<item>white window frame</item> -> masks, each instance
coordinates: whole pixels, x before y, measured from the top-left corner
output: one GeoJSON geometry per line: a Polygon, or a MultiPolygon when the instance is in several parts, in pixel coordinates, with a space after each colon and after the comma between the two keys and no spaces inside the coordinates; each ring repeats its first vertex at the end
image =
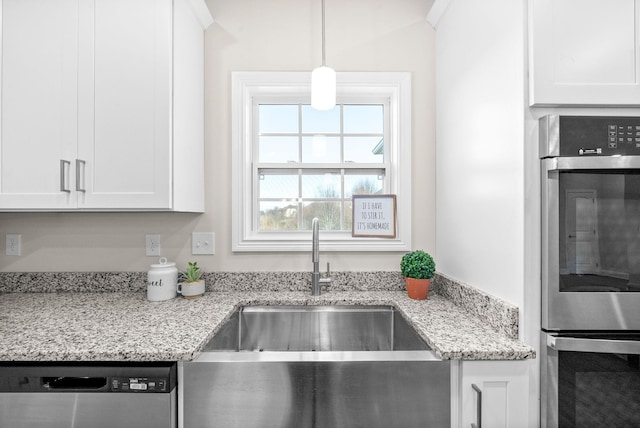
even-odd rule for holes
{"type": "MultiPolygon", "coordinates": [[[[310,103],[310,72],[232,72],[232,251],[237,252],[310,251],[311,231],[291,232],[284,231],[268,232],[256,230],[253,213],[256,197],[253,193],[254,185],[254,98],[281,97],[288,100],[294,98],[303,103],[310,103]]],[[[397,195],[397,233],[395,238],[356,238],[351,236],[351,232],[321,232],[320,251],[409,251],[411,247],[411,77],[409,72],[337,72],[337,101],[347,103],[354,97],[361,101],[370,98],[373,102],[383,97],[389,99],[389,129],[384,132],[390,138],[385,143],[385,162],[388,166],[388,192],[397,195]]]]}

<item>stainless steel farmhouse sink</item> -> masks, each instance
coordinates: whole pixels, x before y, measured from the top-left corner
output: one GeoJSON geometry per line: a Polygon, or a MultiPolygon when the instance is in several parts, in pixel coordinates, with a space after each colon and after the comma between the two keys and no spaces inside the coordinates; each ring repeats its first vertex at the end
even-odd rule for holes
{"type": "Polygon", "coordinates": [[[450,426],[450,362],[439,359],[396,309],[390,306],[248,306],[239,308],[211,340],[196,359],[179,364],[179,416],[184,427],[444,427],[450,426]]]}
{"type": "MultiPolygon", "coordinates": [[[[313,351],[331,351],[336,352],[359,351],[430,351],[430,349],[400,314],[391,307],[386,306],[250,306],[240,308],[210,342],[205,346],[205,351],[292,351],[296,352],[313,351]]],[[[432,352],[423,354],[428,358],[435,358],[432,352]]]]}

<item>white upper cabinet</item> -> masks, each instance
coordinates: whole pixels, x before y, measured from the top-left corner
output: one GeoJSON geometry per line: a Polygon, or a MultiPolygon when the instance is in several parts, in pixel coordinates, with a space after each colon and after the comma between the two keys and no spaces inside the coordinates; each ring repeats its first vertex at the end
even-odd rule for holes
{"type": "Polygon", "coordinates": [[[172,13],[170,1],[144,0],[126,1],[97,0],[80,2],[81,24],[79,46],[79,72],[78,151],[78,158],[87,163],[78,165],[81,169],[79,175],[86,192],[79,194],[79,205],[86,208],[116,207],[121,208],[171,208],[171,84],[172,46],[171,23],[172,13]]]}
{"type": "Polygon", "coordinates": [[[204,198],[203,31],[211,21],[205,6],[193,7],[197,0],[2,0],[2,44],[0,166],[0,210],[153,210],[202,211],[204,198]],[[205,17],[196,15],[194,9],[204,13],[205,17]]]}
{"type": "Polygon", "coordinates": [[[640,0],[530,0],[529,26],[530,58],[530,105],[535,106],[560,106],[564,105],[585,106],[640,106],[640,0]]]}
{"type": "Polygon", "coordinates": [[[42,1],[4,0],[2,4],[1,96],[0,149],[0,208],[63,208],[76,205],[76,193],[70,190],[73,165],[77,150],[77,42],[78,36],[77,1],[71,0],[42,1]]]}

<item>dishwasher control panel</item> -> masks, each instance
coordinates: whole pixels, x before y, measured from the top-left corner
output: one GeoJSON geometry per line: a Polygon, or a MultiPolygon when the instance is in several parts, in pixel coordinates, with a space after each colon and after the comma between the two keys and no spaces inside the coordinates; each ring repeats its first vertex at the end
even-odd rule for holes
{"type": "Polygon", "coordinates": [[[112,392],[167,392],[169,383],[167,378],[157,378],[135,377],[115,377],[111,379],[110,386],[112,392]]]}
{"type": "Polygon", "coordinates": [[[70,362],[42,363],[37,365],[16,362],[8,363],[0,363],[0,392],[78,393],[169,393],[175,389],[177,382],[176,363],[105,363],[81,364],[70,362]]]}

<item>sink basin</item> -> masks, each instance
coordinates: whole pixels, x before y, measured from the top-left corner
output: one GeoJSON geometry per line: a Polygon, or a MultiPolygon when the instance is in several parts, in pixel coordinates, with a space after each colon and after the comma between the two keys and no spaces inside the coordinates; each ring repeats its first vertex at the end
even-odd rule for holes
{"type": "Polygon", "coordinates": [[[272,351],[296,351],[300,352],[329,351],[404,351],[431,350],[428,346],[417,334],[397,310],[389,306],[248,306],[240,308],[206,346],[204,351],[251,351],[255,352],[272,351]]]}
{"type": "Polygon", "coordinates": [[[192,361],[178,362],[179,398],[179,418],[185,426],[212,427],[327,427],[450,427],[451,362],[440,359],[396,309],[390,306],[246,306],[238,309],[206,345],[201,353],[192,361]]]}

